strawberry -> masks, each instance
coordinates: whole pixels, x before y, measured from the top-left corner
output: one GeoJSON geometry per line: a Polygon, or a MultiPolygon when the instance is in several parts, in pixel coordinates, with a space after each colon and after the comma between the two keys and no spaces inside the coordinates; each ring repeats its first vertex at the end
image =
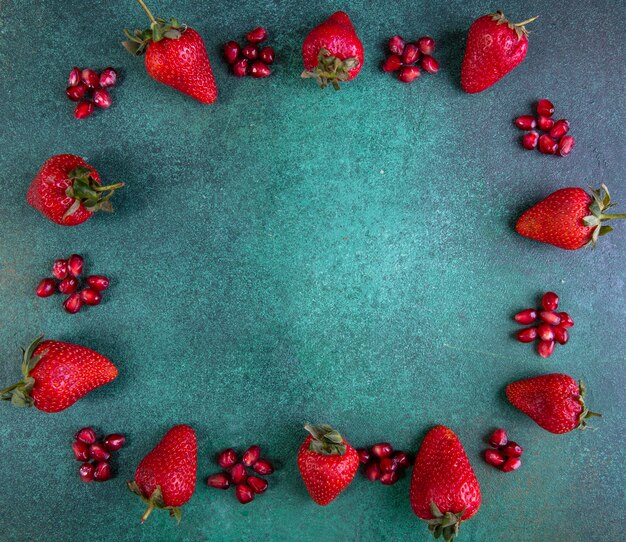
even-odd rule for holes
{"type": "Polygon", "coordinates": [[[128,41],[123,42],[124,47],[134,55],[139,56],[145,53],[145,66],[148,73],[153,79],[177,90],[205,104],[211,104],[216,101],[218,92],[205,45],[200,35],[193,29],[181,24],[172,17],[169,22],[161,18],[155,18],[142,0],[137,0],[150,19],[150,28],[143,31],[135,29],[134,33],[124,30],[128,41]]]}
{"type": "Polygon", "coordinates": [[[510,402],[544,429],[552,433],[561,434],[569,432],[575,429],[586,429],[588,418],[601,415],[588,410],[584,402],[586,389],[582,381],[578,383],[571,377],[565,374],[549,374],[513,382],[506,387],[506,395],[510,402]]]}
{"type": "Polygon", "coordinates": [[[565,188],[556,191],[529,209],[521,216],[516,225],[517,232],[523,236],[567,250],[576,250],[586,246],[592,246],[596,244],[598,237],[606,234],[613,230],[612,226],[602,225],[607,221],[617,219],[626,218],[626,214],[605,214],[604,211],[612,207],[609,191],[604,183],[600,189],[592,190],[590,195],[581,188],[565,188]]]}
{"type": "Polygon", "coordinates": [[[317,425],[305,424],[305,428],[310,434],[301,445],[298,456],[298,467],[306,487],[312,499],[321,506],[325,506],[335,499],[352,481],[358,469],[359,463],[359,456],[356,450],[346,442],[340,434],[328,425],[317,425]]]}
{"type": "Polygon", "coordinates": [[[65,226],[73,226],[83,223],[99,210],[108,211],[112,210],[110,199],[116,189],[123,187],[124,183],[119,183],[108,186],[101,186],[100,176],[96,170],[87,164],[81,157],[67,154],[53,156],[45,162],[30,185],[27,195],[27,202],[44,216],[54,222],[65,226]]]}
{"type": "Polygon", "coordinates": [[[23,351],[22,362],[23,380],[1,391],[0,395],[3,400],[10,400],[13,405],[21,407],[33,406],[39,410],[49,413],[62,411],[96,388],[114,380],[118,373],[116,367],[105,357],[94,351],[82,346],[51,340],[42,341],[43,337],[39,336],[23,351]]]}
{"type": "Polygon", "coordinates": [[[426,436],[415,458],[410,490],[410,502],[415,515],[428,522],[428,527],[437,539],[442,535],[445,542],[451,542],[457,534],[461,523],[475,515],[481,504],[480,486],[461,443],[453,431],[445,426],[438,425],[431,429],[426,436]]]}
{"type": "Polygon", "coordinates": [[[537,18],[535,17],[516,24],[509,22],[501,11],[497,11],[479,18],[472,25],[469,30],[461,72],[461,86],[466,93],[478,93],[490,87],[520,64],[525,58],[528,46],[527,31],[524,26],[537,18]]]}
{"type": "Polygon", "coordinates": [[[302,53],[305,70],[302,74],[302,78],[314,78],[323,90],[330,83],[335,90],[339,90],[339,82],[350,81],[356,77],[361,70],[364,60],[364,53],[362,44],[346,12],[338,11],[321,24],[313,29],[306,37],[303,44],[302,53]]]}
{"type": "Polygon", "coordinates": [[[127,482],[129,489],[149,505],[140,522],[144,523],[154,508],[165,509],[180,522],[182,512],[179,507],[183,505],[191,498],[194,491],[196,479],[197,449],[196,435],[194,430],[186,425],[178,425],[171,428],[161,440],[142,460],[137,467],[133,481],[127,482]]]}

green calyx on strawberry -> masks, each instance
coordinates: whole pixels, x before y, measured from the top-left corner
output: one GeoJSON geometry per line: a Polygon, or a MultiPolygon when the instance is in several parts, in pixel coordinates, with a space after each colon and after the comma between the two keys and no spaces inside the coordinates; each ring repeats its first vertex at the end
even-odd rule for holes
{"type": "Polygon", "coordinates": [[[457,535],[458,535],[462,517],[466,510],[466,508],[458,513],[446,512],[444,515],[438,508],[434,501],[430,505],[430,511],[434,518],[427,521],[429,531],[433,534],[435,539],[443,538],[444,542],[452,542],[457,535]]]}
{"type": "Polygon", "coordinates": [[[320,425],[315,425],[306,423],[304,427],[313,437],[309,445],[309,450],[326,456],[337,455],[342,456],[347,452],[347,447],[341,435],[329,425],[324,424],[320,425]]]}
{"type": "Polygon", "coordinates": [[[35,357],[34,353],[43,338],[43,335],[36,338],[26,349],[22,349],[22,363],[21,368],[23,379],[17,383],[0,391],[0,399],[10,401],[14,406],[21,407],[29,407],[33,406],[34,402],[30,394],[35,384],[35,379],[29,375],[46,352],[41,353],[35,357]]]}
{"type": "Polygon", "coordinates": [[[506,24],[510,29],[515,31],[519,40],[524,36],[528,36],[529,32],[524,26],[536,20],[538,16],[528,19],[519,23],[512,23],[507,19],[502,11],[499,10],[494,13],[488,14],[497,25],[506,24]]]}
{"type": "Polygon", "coordinates": [[[582,407],[582,411],[579,417],[579,424],[576,429],[585,430],[588,428],[587,420],[592,417],[602,417],[602,414],[591,411],[586,407],[584,400],[586,393],[586,387],[583,381],[581,379],[579,382],[580,395],[579,393],[578,401],[582,407]]]}
{"type": "Polygon", "coordinates": [[[149,498],[146,498],[135,481],[128,481],[127,484],[128,489],[133,493],[139,496],[148,506],[148,507],[141,518],[141,523],[144,523],[155,508],[169,511],[171,517],[174,517],[179,524],[183,515],[180,507],[170,506],[166,506],[164,502],[162,492],[160,486],[157,486],[149,498]]]}
{"type": "Polygon", "coordinates": [[[157,42],[166,38],[171,39],[178,39],[186,29],[186,26],[181,24],[177,19],[172,18],[168,21],[162,18],[155,18],[146,5],[142,0],[137,0],[150,19],[150,27],[142,31],[137,29],[132,33],[128,30],[124,28],[124,33],[129,40],[121,43],[132,55],[140,56],[144,53],[149,42],[157,42]]]}
{"type": "Polygon", "coordinates": [[[301,76],[303,79],[314,78],[322,90],[330,83],[335,90],[340,90],[339,82],[344,82],[350,79],[350,71],[359,66],[359,59],[355,57],[342,60],[334,56],[326,49],[322,48],[319,52],[318,57],[318,65],[311,70],[305,70],[301,76]]]}
{"type": "Polygon", "coordinates": [[[113,209],[110,200],[116,189],[123,187],[125,183],[118,183],[106,186],[102,186],[94,179],[92,169],[82,166],[78,166],[69,173],[69,178],[72,182],[66,191],[66,195],[75,200],[65,213],[63,217],[64,219],[77,211],[82,204],[86,210],[92,213],[98,211],[102,211],[111,212],[113,209]]]}
{"type": "Polygon", "coordinates": [[[595,228],[591,238],[586,246],[595,246],[599,237],[607,234],[613,231],[613,227],[602,224],[608,220],[621,219],[626,218],[626,214],[606,214],[603,212],[616,205],[611,202],[610,194],[606,185],[602,183],[601,188],[595,190],[591,189],[591,195],[594,200],[589,207],[589,211],[593,214],[587,216],[582,219],[585,226],[595,228]]]}

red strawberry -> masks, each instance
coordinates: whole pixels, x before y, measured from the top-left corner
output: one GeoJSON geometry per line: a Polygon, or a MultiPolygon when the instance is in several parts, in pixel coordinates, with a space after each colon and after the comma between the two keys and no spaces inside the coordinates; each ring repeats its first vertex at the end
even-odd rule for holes
{"type": "Polygon", "coordinates": [[[149,505],[141,520],[143,524],[154,508],[165,509],[180,522],[182,512],[179,507],[183,505],[191,498],[194,491],[196,479],[197,449],[196,435],[194,430],[186,425],[178,425],[171,428],[157,445],[142,460],[137,467],[133,481],[128,482],[129,489],[149,505]]]}
{"type": "Polygon", "coordinates": [[[302,78],[314,78],[322,89],[330,83],[335,90],[339,90],[339,82],[350,81],[356,77],[362,68],[364,60],[364,53],[362,44],[346,12],[338,11],[321,24],[313,29],[304,40],[302,51],[305,70],[302,74],[302,78]]]}
{"type": "Polygon", "coordinates": [[[603,184],[599,190],[592,190],[591,195],[580,188],[565,188],[556,191],[529,209],[521,216],[516,225],[517,232],[523,236],[567,250],[576,250],[589,245],[594,246],[599,237],[613,230],[612,226],[602,225],[607,221],[617,219],[626,218],[626,214],[604,214],[604,211],[613,206],[607,186],[603,184]]]}
{"type": "Polygon", "coordinates": [[[110,199],[116,189],[123,187],[123,182],[108,186],[101,186],[100,176],[96,170],[90,166],[79,156],[65,154],[53,156],[46,161],[30,185],[27,195],[27,202],[47,218],[58,224],[66,226],[73,226],[83,223],[99,210],[108,211],[112,210],[110,199]]]}
{"type": "Polygon", "coordinates": [[[475,515],[481,504],[480,486],[461,443],[452,430],[440,425],[431,429],[426,436],[415,459],[410,490],[410,503],[415,514],[428,522],[429,529],[437,539],[442,535],[446,542],[452,541],[458,532],[461,523],[475,515]]]}
{"type": "Polygon", "coordinates": [[[584,401],[586,389],[582,381],[578,383],[570,376],[558,373],[540,376],[514,382],[507,386],[506,393],[508,400],[517,408],[527,415],[540,426],[551,433],[560,434],[566,433],[576,429],[586,429],[588,418],[602,415],[589,411],[586,407],[584,401]]]}
{"type": "Polygon", "coordinates": [[[345,441],[342,436],[328,425],[316,425],[306,424],[305,429],[311,433],[300,447],[298,458],[298,467],[306,487],[312,499],[321,506],[327,505],[337,497],[352,481],[358,469],[359,463],[359,456],[357,451],[345,441]]]}
{"type": "Polygon", "coordinates": [[[461,86],[466,93],[478,93],[490,87],[520,64],[526,56],[528,45],[527,32],[524,25],[534,21],[536,17],[517,24],[510,23],[501,11],[497,11],[479,18],[472,25],[469,30],[461,72],[461,86]]]}
{"type": "Polygon", "coordinates": [[[122,42],[128,51],[138,56],[145,52],[145,66],[148,73],[153,79],[177,90],[205,104],[211,104],[216,101],[218,92],[205,45],[200,35],[193,29],[181,24],[174,17],[168,21],[161,18],[155,18],[141,0],[140,4],[150,19],[150,28],[143,31],[137,30],[133,33],[123,30],[129,41],[122,42]]]}
{"type": "Polygon", "coordinates": [[[2,400],[9,400],[17,407],[33,406],[39,410],[50,413],[64,410],[96,388],[114,380],[118,373],[116,367],[106,358],[100,354],[85,347],[53,340],[42,341],[43,337],[38,337],[23,352],[22,371],[24,379],[0,392],[2,400]]]}

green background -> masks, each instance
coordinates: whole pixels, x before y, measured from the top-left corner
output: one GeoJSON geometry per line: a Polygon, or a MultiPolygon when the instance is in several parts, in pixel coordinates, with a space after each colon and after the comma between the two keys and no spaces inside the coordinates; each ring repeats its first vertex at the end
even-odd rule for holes
{"type": "Polygon", "coordinates": [[[207,43],[220,93],[218,103],[207,107],[149,79],[142,64],[119,47],[122,29],[147,23],[136,2],[0,1],[0,304],[0,380],[7,385],[19,376],[19,349],[37,334],[86,345],[108,356],[120,369],[119,379],[56,416],[3,406],[0,433],[0,541],[86,541],[429,540],[429,533],[409,509],[407,477],[393,487],[370,484],[361,474],[333,504],[321,509],[309,499],[295,467],[304,421],[333,423],[355,447],[389,439],[397,447],[415,452],[427,429],[438,422],[451,426],[462,440],[482,485],[483,504],[477,516],[462,526],[460,541],[621,541],[624,498],[624,356],[626,223],[592,251],[566,252],[519,237],[512,228],[520,212],[558,187],[608,183],[616,200],[626,204],[624,119],[625,11],[623,2],[414,2],[236,2],[152,1],[155,14],[177,17],[199,31],[207,43]],[[44,161],[56,153],[80,154],[110,182],[125,181],[127,186],[115,199],[116,212],[74,228],[61,228],[44,219],[24,202],[28,185],[44,161]],[[179,526],[162,513],[139,526],[142,504],[124,488],[138,462],[175,423],[191,423],[199,437],[198,485],[179,526]],[[499,6],[516,22],[537,14],[526,61],[498,85],[480,95],[465,95],[458,86],[465,34],[473,19],[499,6]],[[593,422],[597,430],[556,436],[542,430],[506,402],[503,391],[508,381],[549,372],[564,372],[585,380],[590,390],[588,404],[606,416],[593,422]],[[338,93],[301,80],[300,46],[307,31],[339,7],[348,10],[366,49],[366,61],[360,76],[338,93]],[[233,494],[207,489],[203,478],[217,470],[213,454],[227,446],[242,448],[258,441],[279,467],[267,493],[243,508],[233,494]],[[86,273],[106,274],[113,280],[102,305],[71,316],[63,313],[60,296],[42,300],[33,291],[54,260],[75,252],[86,255],[86,273]],[[512,313],[531,305],[548,289],[557,291],[576,322],[569,342],[546,361],[513,339],[512,313]],[[557,118],[569,117],[578,147],[565,160],[522,150],[512,120],[542,96],[554,100],[557,118]],[[105,484],[81,484],[69,445],[76,429],[90,423],[103,432],[126,432],[129,444],[115,459],[117,478],[105,484]],[[436,37],[442,70],[407,87],[380,70],[385,40],[397,32],[414,39],[425,34],[436,37]],[[67,75],[73,65],[101,69],[111,64],[123,72],[112,108],[79,123],[63,93],[67,75]],[[230,77],[218,49],[260,23],[268,27],[279,60],[267,81],[230,77]],[[505,476],[480,459],[484,438],[494,426],[505,426],[526,449],[521,470],[505,476]]]}

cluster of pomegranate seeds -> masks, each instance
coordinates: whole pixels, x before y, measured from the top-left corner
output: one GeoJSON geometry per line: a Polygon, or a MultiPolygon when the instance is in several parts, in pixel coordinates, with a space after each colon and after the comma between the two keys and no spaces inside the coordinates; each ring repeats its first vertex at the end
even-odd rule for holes
{"type": "Polygon", "coordinates": [[[76,119],[84,119],[94,113],[96,107],[103,109],[109,108],[112,104],[112,99],[110,93],[107,89],[114,87],[116,85],[118,76],[116,71],[112,68],[108,67],[99,74],[92,69],[88,68],[82,69],[75,67],[71,71],[68,80],[68,85],[66,89],[66,95],[71,101],[78,102],[74,111],[74,115],[76,119]]]}
{"type": "Polygon", "coordinates": [[[555,344],[565,345],[569,339],[568,329],[574,326],[574,321],[567,312],[556,312],[559,304],[559,296],[553,292],[546,292],[542,298],[542,307],[538,311],[534,309],[525,309],[514,316],[515,321],[523,325],[527,325],[539,322],[537,326],[529,327],[517,332],[516,336],[518,341],[527,343],[539,340],[537,350],[540,356],[547,359],[554,352],[555,344]]]}
{"type": "Polygon", "coordinates": [[[537,116],[529,115],[523,115],[515,119],[515,123],[518,128],[522,130],[528,130],[522,137],[521,141],[524,148],[528,150],[533,150],[537,148],[543,154],[559,155],[564,157],[570,154],[575,145],[575,140],[572,136],[568,134],[570,126],[569,120],[561,119],[555,121],[552,117],[554,113],[554,106],[548,99],[542,99],[538,101],[536,108],[537,116]]]}
{"type": "Polygon", "coordinates": [[[492,449],[487,449],[484,454],[485,460],[488,464],[497,468],[505,472],[510,472],[521,468],[521,456],[524,450],[520,445],[513,441],[508,440],[507,432],[503,429],[499,428],[494,431],[489,440],[492,449]]]}
{"type": "Polygon", "coordinates": [[[252,501],[256,495],[264,493],[267,489],[268,481],[256,475],[266,476],[274,473],[274,467],[269,461],[261,457],[261,448],[257,445],[253,445],[244,452],[240,461],[234,449],[229,448],[219,453],[217,457],[217,462],[224,471],[207,477],[207,486],[225,490],[234,485],[237,500],[242,504],[246,504],[252,501]],[[255,474],[249,474],[247,469],[251,469],[255,474]]]}
{"type": "Polygon", "coordinates": [[[403,471],[410,466],[411,462],[409,457],[404,451],[394,451],[393,447],[388,442],[382,442],[367,448],[362,448],[357,450],[360,461],[364,466],[364,472],[367,478],[371,481],[379,481],[385,485],[393,485],[399,480],[403,471]]]}
{"type": "Polygon", "coordinates": [[[101,482],[109,480],[112,474],[110,459],[111,459],[111,454],[121,449],[125,443],[125,436],[119,433],[115,433],[107,435],[100,441],[94,429],[90,427],[85,427],[77,432],[74,437],[75,439],[72,445],[72,450],[77,461],[81,461],[82,463],[79,469],[79,476],[83,481],[88,483],[95,480],[101,482]]]}
{"type": "Polygon", "coordinates": [[[52,266],[52,274],[54,278],[49,277],[42,279],[36,289],[36,295],[40,297],[48,297],[57,292],[68,295],[63,304],[64,309],[71,314],[79,312],[84,304],[94,306],[100,304],[102,297],[102,292],[109,287],[109,279],[101,275],[91,275],[86,278],[84,287],[79,292],[79,278],[83,271],[84,260],[80,255],[74,254],[67,259],[57,259],[52,266]]]}
{"type": "Polygon", "coordinates": [[[271,73],[269,66],[275,61],[275,53],[273,48],[269,46],[262,47],[261,43],[267,40],[268,36],[267,30],[262,27],[258,27],[248,33],[245,38],[247,43],[243,48],[237,41],[230,41],[225,44],[223,50],[226,61],[231,65],[232,73],[238,77],[243,77],[248,75],[254,78],[261,78],[268,77],[271,73]]]}
{"type": "Polygon", "coordinates": [[[432,54],[435,48],[435,40],[429,36],[420,37],[415,43],[406,43],[401,36],[397,35],[390,38],[388,46],[390,54],[384,62],[382,67],[384,72],[398,72],[398,79],[402,82],[409,83],[421,76],[421,69],[432,74],[438,73],[439,68],[439,64],[432,54]]]}

